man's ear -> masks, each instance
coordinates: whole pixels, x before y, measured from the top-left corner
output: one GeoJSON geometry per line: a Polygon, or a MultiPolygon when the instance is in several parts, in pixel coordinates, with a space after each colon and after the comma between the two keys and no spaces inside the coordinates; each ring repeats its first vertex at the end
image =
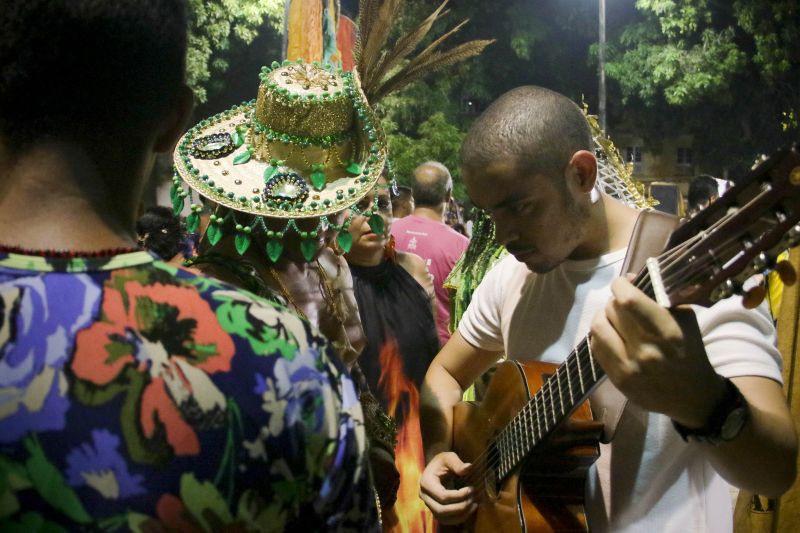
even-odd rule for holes
{"type": "Polygon", "coordinates": [[[154,150],[157,153],[162,153],[171,152],[174,148],[178,140],[183,133],[193,109],[194,101],[193,93],[187,85],[182,84],[178,91],[173,108],[169,111],[163,124],[162,131],[156,139],[154,150]]]}
{"type": "Polygon", "coordinates": [[[574,153],[568,165],[568,171],[573,179],[579,191],[588,193],[594,188],[597,178],[597,160],[593,153],[587,150],[581,150],[574,153]]]}

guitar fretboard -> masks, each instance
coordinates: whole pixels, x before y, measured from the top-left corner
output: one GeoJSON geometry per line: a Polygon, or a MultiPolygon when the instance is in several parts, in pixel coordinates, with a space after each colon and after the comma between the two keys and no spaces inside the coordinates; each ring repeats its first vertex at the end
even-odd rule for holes
{"type": "MultiPolygon", "coordinates": [[[[576,410],[602,381],[605,377],[605,372],[595,361],[592,355],[588,335],[579,344],[569,355],[556,371],[545,379],[542,386],[504,429],[496,435],[493,444],[498,458],[497,475],[502,480],[517,467],[539,445],[549,437],[556,428],[576,410]]],[[[649,275],[644,269],[634,282],[636,286],[652,297],[649,275]]]]}
{"type": "Polygon", "coordinates": [[[601,367],[595,362],[590,350],[587,337],[579,345],[556,370],[544,381],[543,385],[505,428],[495,438],[494,445],[497,451],[499,461],[497,475],[502,480],[511,472],[541,443],[550,435],[557,426],[571,414],[600,383],[605,376],[601,367]]]}

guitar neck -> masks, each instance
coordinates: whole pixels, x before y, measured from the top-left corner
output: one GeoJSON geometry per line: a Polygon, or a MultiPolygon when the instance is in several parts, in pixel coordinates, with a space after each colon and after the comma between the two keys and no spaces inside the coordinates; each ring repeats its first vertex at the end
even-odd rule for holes
{"type": "MultiPolygon", "coordinates": [[[[504,479],[508,474],[515,470],[528,455],[551,435],[555,429],[573,413],[605,379],[605,372],[595,361],[592,355],[588,334],[569,355],[556,371],[545,379],[543,385],[533,396],[514,418],[495,438],[493,444],[497,451],[500,462],[498,473],[500,479],[504,479]]],[[[633,283],[639,288],[652,297],[652,289],[648,272],[645,268],[633,283]]]]}

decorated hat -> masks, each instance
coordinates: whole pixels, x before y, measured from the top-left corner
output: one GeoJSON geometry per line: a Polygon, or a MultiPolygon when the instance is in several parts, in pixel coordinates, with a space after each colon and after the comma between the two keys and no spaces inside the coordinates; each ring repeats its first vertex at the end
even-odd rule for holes
{"type": "Polygon", "coordinates": [[[188,197],[192,213],[186,218],[189,231],[195,231],[204,199],[229,208],[222,216],[213,215],[207,230],[209,243],[216,244],[226,232],[235,232],[235,244],[240,255],[249,248],[253,234],[261,231],[267,238],[267,256],[277,262],[283,251],[283,237],[287,231],[296,231],[310,245],[300,247],[307,260],[314,256],[316,245],[311,245],[323,228],[332,227],[339,231],[340,247],[350,249],[345,230],[355,213],[372,217],[374,209],[371,205],[366,212],[352,213],[351,218],[337,224],[328,216],[356,205],[375,185],[386,163],[386,143],[378,121],[362,90],[356,73],[317,63],[294,62],[273,63],[271,67],[262,67],[257,100],[244,103],[200,122],[183,135],[174,154],[175,172],[170,196],[176,213],[182,210],[188,197]],[[296,222],[299,219],[320,218],[315,230],[301,230],[296,222]],[[283,229],[268,228],[263,218],[286,220],[283,229]]]}
{"type": "Polygon", "coordinates": [[[472,40],[441,51],[441,45],[467,22],[462,22],[425,47],[418,55],[411,56],[444,11],[446,0],[414,29],[398,38],[393,46],[386,46],[395,19],[401,15],[403,3],[363,0],[360,4],[360,35],[355,48],[356,69],[350,73],[329,65],[286,61],[262,68],[257,98],[200,122],[183,135],[174,154],[175,168],[171,198],[176,214],[182,211],[188,197],[192,211],[186,220],[190,232],[198,227],[203,198],[228,208],[212,215],[205,235],[213,246],[229,232],[235,232],[235,247],[241,255],[250,247],[253,235],[260,232],[266,236],[268,259],[278,261],[284,249],[283,235],[292,230],[300,236],[303,256],[309,261],[315,256],[318,233],[329,227],[338,231],[337,244],[347,253],[353,240],[346,230],[355,214],[367,217],[374,233],[383,233],[383,220],[378,213],[377,197],[363,210],[357,204],[376,184],[387,163],[385,137],[370,104],[432,72],[443,69],[480,53],[492,40],[472,40]],[[315,230],[301,229],[296,222],[301,219],[319,219],[315,230]],[[264,218],[286,220],[282,228],[268,227],[264,218]],[[350,208],[350,217],[338,222],[332,215],[350,208]]]}

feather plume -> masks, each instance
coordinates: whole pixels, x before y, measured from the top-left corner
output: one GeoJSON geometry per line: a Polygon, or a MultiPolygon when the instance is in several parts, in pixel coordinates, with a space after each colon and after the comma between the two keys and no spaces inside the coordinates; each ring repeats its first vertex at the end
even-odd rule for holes
{"type": "Polygon", "coordinates": [[[363,46],[363,41],[362,36],[366,35],[366,31],[372,28],[374,21],[377,5],[376,0],[359,0],[359,27],[362,28],[358,33],[354,47],[354,56],[357,64],[360,63],[361,54],[363,46]]]}
{"type": "Polygon", "coordinates": [[[461,44],[446,51],[440,51],[440,46],[466,24],[466,20],[447,31],[428,45],[415,57],[410,57],[419,44],[425,39],[435,22],[448,13],[445,8],[449,0],[443,0],[435,10],[411,31],[403,35],[390,47],[386,46],[393,21],[398,17],[405,5],[405,0],[359,0],[359,33],[354,52],[357,70],[362,82],[362,88],[369,102],[374,103],[388,94],[402,88],[432,72],[449,66],[479,54],[495,40],[476,40],[461,44]],[[404,66],[392,74],[403,61],[404,66]]]}
{"type": "Polygon", "coordinates": [[[396,17],[399,9],[404,2],[403,0],[384,0],[377,9],[372,21],[369,22],[366,28],[362,27],[360,29],[362,33],[362,45],[360,61],[366,66],[358,72],[366,77],[370,70],[367,68],[376,64],[387,41],[392,27],[392,24],[396,17]]]}
{"type": "Polygon", "coordinates": [[[414,29],[398,39],[395,45],[384,53],[381,59],[374,67],[370,69],[369,77],[363,81],[367,87],[371,87],[374,83],[378,83],[390,71],[412,52],[427,35],[435,21],[442,15],[447,14],[442,12],[449,0],[444,0],[437,9],[433,12],[414,29]]]}
{"type": "Polygon", "coordinates": [[[494,40],[474,40],[457,46],[445,52],[437,52],[431,55],[428,60],[418,64],[412,69],[403,69],[394,75],[381,85],[373,97],[376,101],[387,95],[404,87],[428,74],[450,66],[480,54],[486,46],[494,42],[494,40]]]}
{"type": "Polygon", "coordinates": [[[438,47],[448,38],[455,33],[469,21],[465,20],[454,28],[449,31],[435,40],[418,54],[409,60],[400,72],[407,72],[419,65],[424,65],[427,60],[435,53],[438,52],[438,47]]]}

